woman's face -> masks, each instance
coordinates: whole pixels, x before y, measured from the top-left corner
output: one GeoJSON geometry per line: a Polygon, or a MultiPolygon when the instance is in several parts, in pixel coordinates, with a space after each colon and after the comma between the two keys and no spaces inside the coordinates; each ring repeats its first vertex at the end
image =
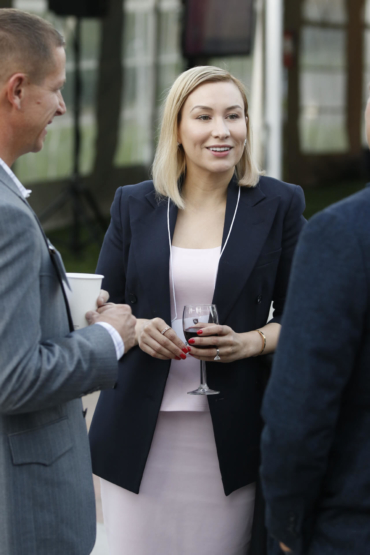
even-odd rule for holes
{"type": "Polygon", "coordinates": [[[242,156],[247,133],[247,122],[244,111],[244,104],[240,91],[233,82],[213,82],[201,85],[190,94],[183,107],[178,132],[178,142],[181,143],[185,152],[187,171],[214,173],[233,173],[235,167],[242,156]]]}

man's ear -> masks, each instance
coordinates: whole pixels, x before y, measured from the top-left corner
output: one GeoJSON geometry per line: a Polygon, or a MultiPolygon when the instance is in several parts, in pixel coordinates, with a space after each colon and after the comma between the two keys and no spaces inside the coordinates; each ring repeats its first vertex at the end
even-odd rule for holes
{"type": "Polygon", "coordinates": [[[10,77],[6,86],[6,96],[8,101],[12,106],[14,108],[18,110],[21,108],[22,102],[24,98],[25,92],[25,88],[28,81],[28,77],[23,73],[16,73],[10,77]]]}

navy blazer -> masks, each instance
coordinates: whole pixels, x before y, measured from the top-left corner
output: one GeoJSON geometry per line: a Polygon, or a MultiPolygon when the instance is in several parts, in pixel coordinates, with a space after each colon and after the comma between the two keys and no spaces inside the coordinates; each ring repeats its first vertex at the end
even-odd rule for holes
{"type": "MultiPolygon", "coordinates": [[[[274,321],[279,322],[282,314],[293,253],[303,224],[304,195],[301,188],[262,176],[256,188],[242,187],[239,207],[227,246],[220,260],[213,301],[218,307],[220,323],[231,326],[237,333],[253,330],[266,324],[272,299],[275,307],[274,321]]],[[[167,199],[158,199],[151,180],[139,184],[118,189],[111,210],[112,220],[104,241],[98,264],[97,271],[105,276],[103,286],[110,293],[112,302],[131,304],[134,315],[139,318],[159,317],[170,324],[169,247],[167,224],[167,199]]],[[[121,359],[117,386],[113,391],[102,391],[94,416],[90,432],[90,437],[94,474],[138,494],[151,444],[171,362],[153,358],[136,346],[121,359]]],[[[208,385],[222,393],[208,398],[225,495],[256,480],[259,463],[259,444],[261,428],[260,408],[263,391],[261,361],[258,357],[240,360],[227,364],[207,363],[208,385]]],[[[225,242],[235,210],[239,186],[233,178],[228,187],[225,221],[222,244],[225,242]]],[[[177,207],[171,202],[170,227],[173,236],[177,215],[177,207]]]]}
{"type": "Polygon", "coordinates": [[[363,191],[327,209],[310,220],[299,242],[294,262],[281,335],[263,407],[263,413],[266,423],[262,443],[262,476],[267,506],[267,526],[274,537],[283,542],[297,554],[322,555],[362,555],[370,552],[370,224],[370,188],[363,191]]]}

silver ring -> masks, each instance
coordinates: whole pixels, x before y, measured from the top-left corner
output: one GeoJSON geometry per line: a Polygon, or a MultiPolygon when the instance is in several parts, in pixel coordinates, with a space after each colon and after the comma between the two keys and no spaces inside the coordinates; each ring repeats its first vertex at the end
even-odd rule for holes
{"type": "Polygon", "coordinates": [[[221,360],[220,353],[219,354],[219,350],[220,349],[216,348],[216,352],[217,352],[216,356],[214,357],[214,361],[218,361],[221,360]]]}
{"type": "Polygon", "coordinates": [[[166,332],[171,329],[171,327],[167,327],[160,332],[162,333],[160,334],[165,335],[166,332]]]}

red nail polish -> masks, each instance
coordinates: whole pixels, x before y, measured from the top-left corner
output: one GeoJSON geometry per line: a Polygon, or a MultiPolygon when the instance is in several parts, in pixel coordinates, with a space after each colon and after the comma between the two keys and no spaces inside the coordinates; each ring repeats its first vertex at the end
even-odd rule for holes
{"type": "Polygon", "coordinates": [[[187,347],[187,352],[190,352],[191,350],[191,348],[189,347],[187,347]]]}
{"type": "Polygon", "coordinates": [[[179,355],[181,356],[181,359],[185,360],[186,359],[186,355],[184,354],[179,355]]]}
{"type": "Polygon", "coordinates": [[[197,333],[199,335],[201,335],[203,332],[203,330],[198,330],[197,333]]]}
{"type": "Polygon", "coordinates": [[[188,343],[193,344],[194,344],[194,338],[193,340],[192,338],[188,340],[188,343]]]}
{"type": "Polygon", "coordinates": [[[186,347],[185,347],[181,350],[186,354],[188,352],[188,348],[186,347]]]}
{"type": "Polygon", "coordinates": [[[179,360],[177,361],[181,360],[181,358],[176,356],[175,359],[175,360],[179,360]]]}

